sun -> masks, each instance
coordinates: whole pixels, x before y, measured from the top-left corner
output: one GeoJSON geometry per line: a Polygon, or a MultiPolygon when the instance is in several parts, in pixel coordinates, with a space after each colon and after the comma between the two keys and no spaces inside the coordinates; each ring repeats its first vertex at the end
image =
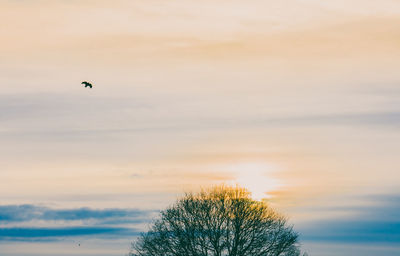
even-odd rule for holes
{"type": "Polygon", "coordinates": [[[272,176],[272,173],[277,170],[273,165],[261,162],[248,162],[244,163],[240,163],[229,166],[229,171],[233,172],[234,178],[231,182],[239,185],[249,190],[252,194],[252,198],[256,200],[260,200],[269,197],[268,192],[278,189],[281,185],[277,179],[272,176]]]}

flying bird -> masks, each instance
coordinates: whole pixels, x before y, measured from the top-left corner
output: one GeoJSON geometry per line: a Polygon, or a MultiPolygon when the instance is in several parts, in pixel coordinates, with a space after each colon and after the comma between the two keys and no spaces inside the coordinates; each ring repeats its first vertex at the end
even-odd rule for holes
{"type": "Polygon", "coordinates": [[[83,84],[85,85],[85,88],[88,87],[91,89],[93,87],[91,83],[85,81],[80,84],[83,84]]]}

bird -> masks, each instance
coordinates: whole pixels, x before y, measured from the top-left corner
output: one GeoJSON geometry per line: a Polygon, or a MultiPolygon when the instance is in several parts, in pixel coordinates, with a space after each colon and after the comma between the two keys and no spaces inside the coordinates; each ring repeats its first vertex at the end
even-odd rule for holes
{"type": "Polygon", "coordinates": [[[91,83],[84,81],[80,84],[84,84],[86,89],[86,87],[89,87],[91,89],[93,87],[91,83]]]}

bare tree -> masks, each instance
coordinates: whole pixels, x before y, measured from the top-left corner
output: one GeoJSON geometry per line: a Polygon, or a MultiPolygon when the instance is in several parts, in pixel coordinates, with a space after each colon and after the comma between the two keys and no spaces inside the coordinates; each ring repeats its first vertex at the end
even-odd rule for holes
{"type": "Polygon", "coordinates": [[[153,223],[149,231],[141,235],[132,245],[131,256],[296,256],[301,254],[297,240],[298,236],[288,224],[285,218],[270,208],[266,203],[252,200],[248,191],[242,188],[221,186],[208,189],[196,194],[188,193],[169,208],[161,212],[161,218],[153,223]]]}

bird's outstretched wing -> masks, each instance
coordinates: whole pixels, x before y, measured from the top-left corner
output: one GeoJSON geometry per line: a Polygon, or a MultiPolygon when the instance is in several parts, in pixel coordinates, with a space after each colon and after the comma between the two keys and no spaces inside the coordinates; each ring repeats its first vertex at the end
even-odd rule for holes
{"type": "Polygon", "coordinates": [[[87,87],[92,88],[92,84],[88,82],[84,81],[80,84],[84,84],[86,88],[87,87]]]}

